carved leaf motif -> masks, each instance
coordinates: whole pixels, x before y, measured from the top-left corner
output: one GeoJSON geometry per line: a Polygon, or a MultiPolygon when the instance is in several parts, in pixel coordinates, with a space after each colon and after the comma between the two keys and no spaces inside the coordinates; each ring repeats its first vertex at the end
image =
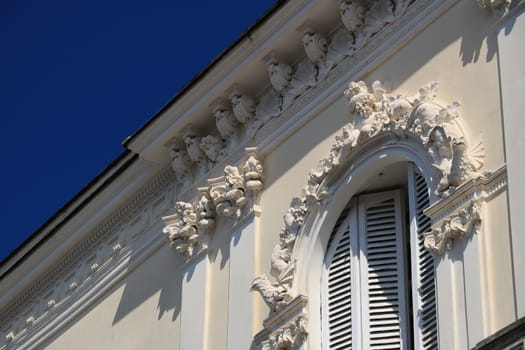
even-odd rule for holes
{"type": "Polygon", "coordinates": [[[424,244],[427,249],[438,255],[442,255],[446,249],[450,249],[452,247],[454,240],[464,237],[467,238],[478,232],[481,222],[480,203],[476,202],[471,202],[467,207],[460,209],[456,214],[451,215],[441,222],[433,227],[431,232],[425,234],[425,239],[424,244]]]}
{"type": "Polygon", "coordinates": [[[366,13],[362,30],[356,32],[356,44],[355,42],[356,49],[359,49],[365,45],[371,37],[377,33],[387,24],[394,20],[394,10],[392,2],[388,0],[379,0],[373,2],[370,8],[366,13]]]}
{"type": "MultiPolygon", "coordinates": [[[[407,96],[403,95],[389,96],[381,83],[375,81],[369,89],[365,82],[350,82],[344,93],[348,99],[352,120],[342,128],[341,134],[336,137],[328,156],[320,161],[318,167],[309,171],[307,184],[302,192],[303,197],[294,197],[284,217],[284,228],[280,235],[279,242],[273,250],[271,262],[272,274],[281,285],[291,286],[294,270],[293,250],[296,238],[302,228],[306,216],[312,205],[316,204],[328,193],[322,182],[347,158],[353,148],[358,147],[371,137],[391,131],[397,135],[403,134],[418,139],[426,148],[436,167],[442,173],[442,179],[437,188],[438,195],[447,195],[456,187],[473,177],[482,165],[483,147],[479,145],[469,150],[460,129],[456,124],[458,103],[443,107],[434,101],[439,84],[433,83],[421,88],[415,96],[407,96]]],[[[425,235],[425,247],[435,252],[442,252],[453,237],[470,235],[477,230],[480,220],[478,204],[474,204],[466,211],[462,211],[439,227],[435,227],[432,232],[425,235]]]]}
{"type": "Polygon", "coordinates": [[[174,172],[176,176],[177,182],[181,184],[187,184],[190,180],[192,168],[192,162],[189,156],[185,150],[172,147],[169,152],[169,154],[171,161],[171,165],[174,172]]]}
{"type": "Polygon", "coordinates": [[[164,217],[163,219],[167,225],[163,230],[171,243],[172,248],[177,252],[191,259],[196,248],[202,247],[201,237],[198,232],[197,223],[197,217],[193,205],[190,203],[180,201],[175,204],[175,214],[170,216],[164,217]]]}
{"type": "Polygon", "coordinates": [[[232,97],[232,106],[233,112],[237,120],[242,123],[246,123],[251,120],[255,116],[256,104],[255,100],[251,97],[239,94],[234,94],[232,97]]]}
{"type": "Polygon", "coordinates": [[[261,123],[265,124],[271,119],[278,116],[280,114],[282,101],[280,96],[275,90],[271,89],[264,94],[260,97],[259,103],[256,107],[256,117],[261,123]]]}
{"type": "Polygon", "coordinates": [[[315,66],[308,60],[303,60],[298,66],[294,74],[292,79],[290,80],[289,87],[287,92],[284,96],[284,105],[285,107],[291,104],[292,101],[298,96],[305,92],[310,87],[315,85],[316,81],[316,76],[317,72],[315,66]]]}
{"type": "Polygon", "coordinates": [[[271,57],[266,64],[269,75],[270,82],[276,91],[281,92],[289,87],[292,76],[292,67],[282,62],[279,62],[276,58],[271,57]]]}
{"type": "Polygon", "coordinates": [[[200,142],[200,147],[205,154],[212,163],[208,165],[212,167],[216,161],[217,162],[224,158],[224,145],[221,139],[217,137],[212,135],[207,136],[202,138],[200,142]]]}
{"type": "Polygon", "coordinates": [[[314,63],[319,63],[326,57],[326,53],[328,48],[328,43],[327,39],[322,36],[314,31],[310,28],[305,30],[305,31],[302,37],[302,41],[305,52],[308,58],[314,63]]]}
{"type": "Polygon", "coordinates": [[[341,29],[336,32],[329,44],[328,47],[326,56],[323,62],[319,66],[318,80],[322,79],[327,76],[330,71],[335,65],[341,61],[346,57],[351,55],[354,51],[353,44],[353,37],[347,30],[341,29]]]}

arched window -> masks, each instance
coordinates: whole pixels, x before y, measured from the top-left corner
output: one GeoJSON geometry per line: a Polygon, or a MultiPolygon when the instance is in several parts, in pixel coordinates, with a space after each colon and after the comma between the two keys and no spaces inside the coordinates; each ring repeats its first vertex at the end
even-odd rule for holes
{"type": "Polygon", "coordinates": [[[425,179],[412,164],[404,163],[391,169],[393,173],[384,175],[384,181],[367,187],[362,193],[353,197],[341,214],[331,234],[325,258],[325,268],[323,274],[322,308],[323,326],[323,349],[437,349],[436,295],[433,256],[423,247],[423,233],[429,230],[430,222],[422,213],[429,204],[429,194],[425,179]],[[407,171],[402,176],[398,173],[407,171]]]}

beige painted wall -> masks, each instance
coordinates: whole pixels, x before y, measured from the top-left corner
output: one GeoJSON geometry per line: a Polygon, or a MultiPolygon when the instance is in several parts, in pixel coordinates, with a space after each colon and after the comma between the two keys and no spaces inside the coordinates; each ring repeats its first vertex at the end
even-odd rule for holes
{"type": "Polygon", "coordinates": [[[179,262],[167,244],[133,271],[110,292],[87,309],[75,323],[47,341],[43,348],[56,350],[85,349],[171,349],[178,348],[180,323],[180,312],[181,296],[179,287],[183,276],[175,267],[179,262]]]}
{"type": "MultiPolygon", "coordinates": [[[[495,36],[489,29],[492,20],[482,15],[475,1],[461,1],[383,63],[364,76],[354,79],[370,81],[379,80],[391,83],[393,92],[413,94],[422,86],[439,80],[438,100],[445,104],[459,100],[462,106],[460,111],[472,143],[482,141],[486,149],[485,170],[495,170],[504,164],[504,160],[495,36]]],[[[94,304],[70,326],[47,341],[46,348],[55,350],[84,349],[179,349],[181,322],[194,311],[188,302],[186,309],[182,308],[183,284],[192,282],[178,267],[181,261],[166,244],[127,276],[109,293],[94,304]]],[[[335,136],[343,125],[348,122],[347,102],[340,90],[340,96],[300,129],[265,155],[265,187],[260,204],[262,211],[254,230],[254,241],[243,241],[241,247],[254,246],[253,256],[239,255],[235,264],[248,263],[254,270],[245,273],[256,275],[262,273],[269,274],[271,253],[283,225],[282,218],[292,198],[299,195],[306,182],[307,172],[326,156],[335,136]]],[[[487,205],[487,221],[483,233],[487,259],[488,308],[492,316],[489,327],[472,325],[469,346],[512,320],[515,311],[511,306],[499,308],[500,303],[513,298],[509,237],[505,196],[501,195],[487,205]]],[[[205,308],[203,317],[206,329],[201,331],[209,337],[208,349],[227,349],[228,301],[231,289],[238,287],[229,285],[230,273],[239,269],[230,270],[230,258],[237,245],[226,230],[220,228],[210,243],[210,254],[198,263],[207,265],[198,277],[207,292],[202,302],[205,308]]],[[[259,296],[255,296],[253,332],[259,330],[269,311],[259,296]]],[[[475,271],[477,267],[470,265],[464,270],[475,271]]],[[[464,264],[476,264],[475,257],[464,264]]],[[[467,280],[469,285],[481,282],[467,280]]],[[[235,305],[241,311],[246,305],[235,305]]]]}

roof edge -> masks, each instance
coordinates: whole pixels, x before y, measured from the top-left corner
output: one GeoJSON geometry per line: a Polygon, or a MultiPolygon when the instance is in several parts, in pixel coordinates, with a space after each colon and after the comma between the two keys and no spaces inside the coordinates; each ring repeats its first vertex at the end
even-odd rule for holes
{"type": "Polygon", "coordinates": [[[41,246],[61,228],[66,223],[83,208],[97,195],[109,185],[126,169],[138,159],[138,155],[126,149],[73,197],[60,208],[47,220],[39,227],[4,259],[0,263],[0,281],[9,274],[31,254],[41,246]]]}

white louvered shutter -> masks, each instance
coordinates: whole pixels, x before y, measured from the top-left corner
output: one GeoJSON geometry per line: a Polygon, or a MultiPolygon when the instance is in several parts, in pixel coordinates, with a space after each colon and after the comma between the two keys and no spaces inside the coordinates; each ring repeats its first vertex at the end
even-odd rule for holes
{"type": "Polygon", "coordinates": [[[404,227],[400,191],[390,191],[359,197],[359,233],[360,255],[362,326],[362,335],[363,349],[409,349],[406,284],[404,238],[404,227]]]}
{"type": "Polygon", "coordinates": [[[423,210],[429,206],[429,190],[424,178],[415,168],[412,164],[408,169],[409,200],[411,240],[411,252],[412,260],[411,264],[412,272],[412,286],[413,324],[415,349],[438,349],[438,341],[436,303],[435,274],[434,260],[431,254],[424,246],[424,233],[430,230],[431,223],[429,218],[423,214],[423,210]]]}
{"type": "Polygon", "coordinates": [[[327,282],[326,280],[327,294],[326,312],[327,321],[328,337],[327,341],[329,349],[340,350],[352,348],[352,313],[351,296],[352,290],[351,267],[350,230],[348,219],[348,209],[341,214],[330,238],[328,253],[326,259],[328,265],[327,282]]]}

